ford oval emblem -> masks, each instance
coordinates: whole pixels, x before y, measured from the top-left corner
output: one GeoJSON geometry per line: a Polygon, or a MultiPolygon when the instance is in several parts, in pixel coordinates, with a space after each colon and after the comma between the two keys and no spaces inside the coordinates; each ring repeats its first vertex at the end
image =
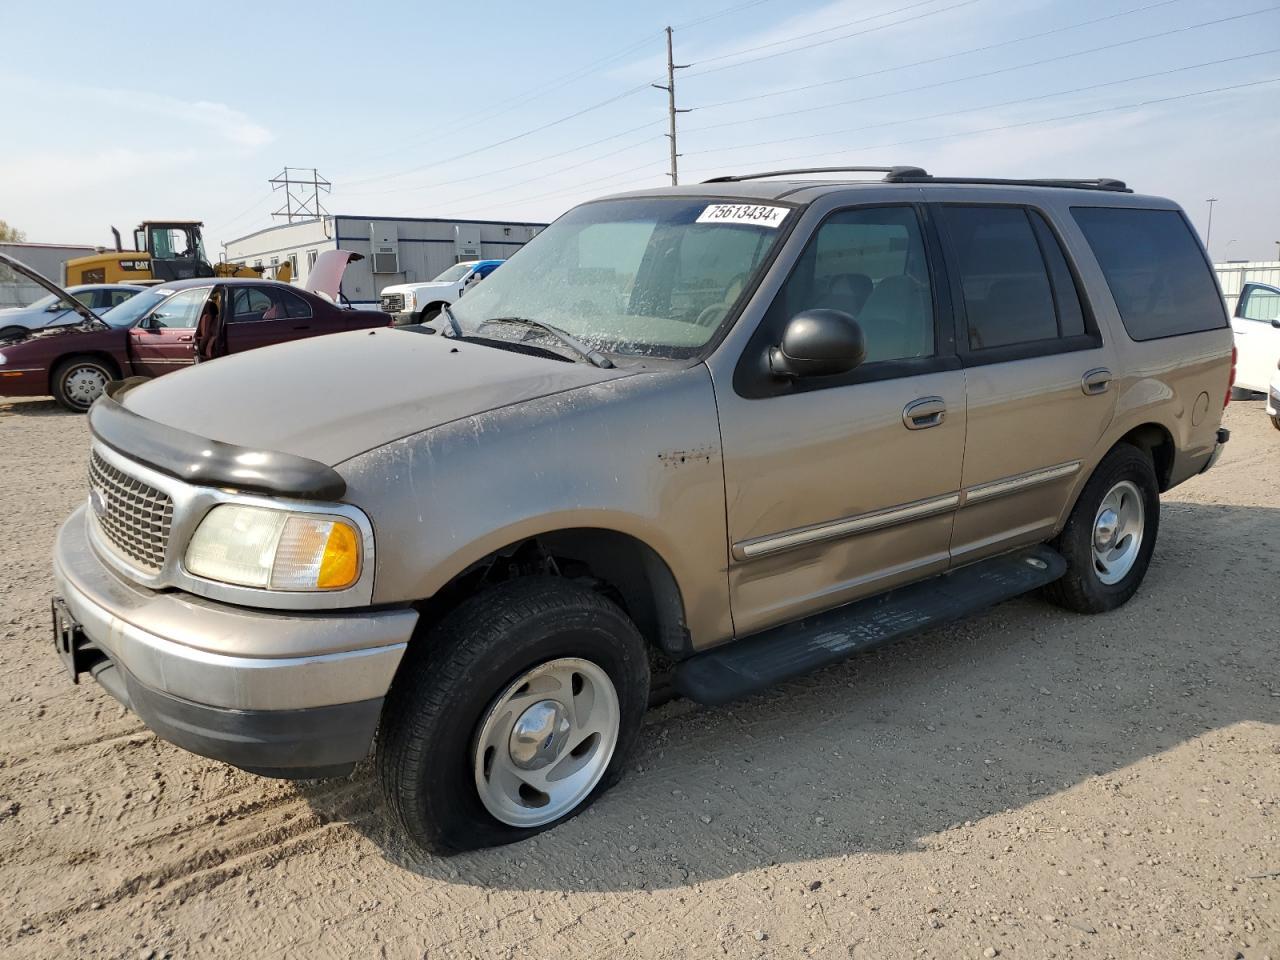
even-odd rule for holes
{"type": "Polygon", "coordinates": [[[95,515],[99,517],[103,516],[107,510],[105,499],[101,491],[96,488],[91,488],[89,497],[90,505],[95,515]]]}

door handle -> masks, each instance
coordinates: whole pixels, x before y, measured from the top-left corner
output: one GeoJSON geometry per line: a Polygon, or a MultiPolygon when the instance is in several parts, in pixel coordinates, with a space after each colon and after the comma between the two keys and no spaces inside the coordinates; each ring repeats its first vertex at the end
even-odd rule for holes
{"type": "Polygon", "coordinates": [[[193,335],[181,335],[176,339],[180,342],[193,342],[193,335]]]}
{"type": "Polygon", "coordinates": [[[1081,387],[1084,395],[1100,395],[1107,391],[1113,378],[1111,371],[1105,368],[1096,368],[1086,372],[1081,379],[1081,387]]]}
{"type": "Polygon", "coordinates": [[[936,426],[942,423],[945,417],[945,401],[939,396],[918,399],[906,405],[903,411],[902,418],[907,429],[918,430],[936,426]]]}

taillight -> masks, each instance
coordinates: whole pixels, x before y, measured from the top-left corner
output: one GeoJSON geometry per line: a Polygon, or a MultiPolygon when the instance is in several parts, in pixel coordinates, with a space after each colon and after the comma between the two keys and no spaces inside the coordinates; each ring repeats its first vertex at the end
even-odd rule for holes
{"type": "Polygon", "coordinates": [[[1224,409],[1227,407],[1230,401],[1232,389],[1236,380],[1237,366],[1237,348],[1233,345],[1228,386],[1224,400],[1224,409]]]}

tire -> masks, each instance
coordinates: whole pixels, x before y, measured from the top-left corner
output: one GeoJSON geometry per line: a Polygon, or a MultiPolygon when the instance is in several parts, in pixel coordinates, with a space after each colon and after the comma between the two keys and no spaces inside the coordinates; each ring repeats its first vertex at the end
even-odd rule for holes
{"type": "Polygon", "coordinates": [[[119,377],[112,364],[99,358],[88,356],[75,356],[63,361],[55,368],[51,381],[52,393],[57,402],[71,412],[86,413],[107,383],[119,377]]]}
{"type": "Polygon", "coordinates": [[[389,817],[418,852],[444,855],[521,840],[550,828],[582,811],[620,777],[647,705],[649,682],[648,647],[620,607],[591,589],[567,580],[539,577],[514,580],[470,598],[410,647],[384,704],[376,748],[376,767],[389,817]],[[604,733],[558,732],[561,715],[533,739],[517,740],[513,727],[540,710],[553,712],[565,695],[579,716],[605,718],[604,733]],[[524,778],[537,775],[517,770],[521,749],[549,755],[523,758],[562,773],[544,795],[533,789],[526,799],[524,778]],[[609,688],[617,695],[609,715],[609,688]],[[518,792],[499,786],[521,782],[518,792]],[[547,699],[533,701],[544,690],[547,699]]]}
{"type": "Polygon", "coordinates": [[[1146,574],[1156,542],[1159,524],[1159,487],[1150,457],[1138,448],[1122,443],[1113,448],[1103,459],[1086,484],[1059,537],[1053,543],[1069,564],[1066,575],[1044,589],[1045,597],[1057,605],[1079,613],[1101,613],[1120,607],[1133,596],[1146,574]],[[1121,521],[1108,549],[1096,550],[1095,532],[1103,538],[1108,528],[1098,529],[1105,506],[1114,508],[1118,502],[1121,521]],[[1138,543],[1126,554],[1126,539],[1140,533],[1138,543]],[[1132,523],[1137,510],[1136,528],[1132,523]]]}
{"type": "Polygon", "coordinates": [[[427,305],[417,316],[414,322],[421,324],[429,323],[439,317],[443,311],[441,303],[427,305]]]}
{"type": "Polygon", "coordinates": [[[1280,430],[1280,414],[1270,415],[1270,419],[1275,429],[1280,430]]]}

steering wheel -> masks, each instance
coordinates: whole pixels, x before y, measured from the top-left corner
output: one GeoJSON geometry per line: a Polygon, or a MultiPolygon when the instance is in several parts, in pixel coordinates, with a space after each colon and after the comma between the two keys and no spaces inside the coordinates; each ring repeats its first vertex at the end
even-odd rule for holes
{"type": "Polygon", "coordinates": [[[728,306],[722,303],[716,303],[705,307],[699,314],[695,322],[697,325],[706,326],[712,326],[721,321],[728,312],[728,306]]]}

